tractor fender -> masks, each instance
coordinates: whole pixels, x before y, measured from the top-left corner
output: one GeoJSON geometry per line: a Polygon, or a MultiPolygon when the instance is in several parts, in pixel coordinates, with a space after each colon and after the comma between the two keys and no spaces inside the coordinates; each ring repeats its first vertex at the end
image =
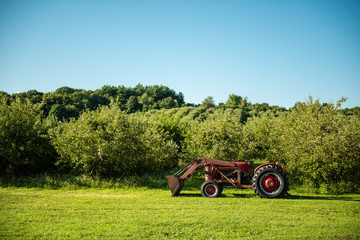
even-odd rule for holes
{"type": "Polygon", "coordinates": [[[274,164],[275,163],[265,163],[257,167],[254,171],[254,173],[260,168],[267,165],[273,165],[278,166],[282,169],[285,174],[285,170],[281,167],[279,166],[279,162],[278,161],[274,164]]]}

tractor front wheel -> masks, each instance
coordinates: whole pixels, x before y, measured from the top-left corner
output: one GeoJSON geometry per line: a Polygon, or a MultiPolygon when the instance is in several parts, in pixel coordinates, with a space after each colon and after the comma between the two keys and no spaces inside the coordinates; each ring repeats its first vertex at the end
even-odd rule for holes
{"type": "Polygon", "coordinates": [[[288,179],[285,173],[279,166],[275,165],[265,165],[257,170],[254,175],[252,179],[252,187],[255,192],[259,197],[264,198],[281,198],[288,191],[289,183],[288,179]]]}
{"type": "Polygon", "coordinates": [[[213,180],[208,180],[210,181],[205,181],[201,186],[201,192],[202,196],[207,197],[213,198],[216,197],[220,196],[220,195],[222,191],[222,187],[220,184],[213,180]]]}

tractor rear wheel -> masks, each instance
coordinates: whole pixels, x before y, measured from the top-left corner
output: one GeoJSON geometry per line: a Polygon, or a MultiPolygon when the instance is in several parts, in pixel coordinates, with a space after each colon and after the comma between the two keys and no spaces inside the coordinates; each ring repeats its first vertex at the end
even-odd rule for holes
{"type": "Polygon", "coordinates": [[[207,197],[213,198],[216,197],[220,196],[220,195],[222,191],[222,187],[220,184],[213,180],[208,180],[210,181],[205,181],[201,186],[201,192],[202,196],[207,197]]]}
{"type": "Polygon", "coordinates": [[[252,179],[252,187],[257,195],[262,198],[280,198],[284,196],[284,194],[288,192],[289,183],[288,179],[284,171],[279,166],[275,165],[265,165],[257,170],[254,175],[252,179]]]}

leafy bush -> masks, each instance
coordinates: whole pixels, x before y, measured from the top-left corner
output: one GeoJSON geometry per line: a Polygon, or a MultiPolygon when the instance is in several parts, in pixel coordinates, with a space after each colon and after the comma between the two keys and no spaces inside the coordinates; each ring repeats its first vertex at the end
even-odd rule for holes
{"type": "MultiPolygon", "coordinates": [[[[132,117],[135,117],[143,122],[147,126],[155,131],[164,132],[172,141],[176,143],[178,147],[178,151],[181,152],[185,136],[187,130],[188,122],[183,122],[180,117],[176,116],[175,114],[171,114],[160,113],[162,114],[150,115],[145,116],[141,114],[137,115],[132,115],[132,117]]],[[[172,109],[168,111],[176,111],[176,109],[172,109]]]]}
{"type": "Polygon", "coordinates": [[[342,114],[339,108],[342,101],[339,101],[337,106],[330,104],[321,105],[318,100],[314,102],[311,97],[307,103],[298,103],[294,109],[288,115],[284,115],[273,121],[274,127],[270,138],[272,141],[272,158],[276,157],[284,160],[286,169],[293,178],[303,183],[313,185],[316,187],[325,186],[332,192],[343,192],[360,191],[360,119],[354,116],[348,117],[342,114]]]}
{"type": "Polygon", "coordinates": [[[119,109],[114,103],[111,107],[102,107],[98,110],[85,112],[80,116],[78,120],[73,119],[69,122],[61,125],[52,132],[52,140],[54,145],[60,156],[58,163],[59,167],[72,169],[77,172],[92,175],[99,175],[110,176],[132,174],[141,174],[145,172],[158,171],[162,171],[174,167],[177,163],[177,145],[171,140],[165,132],[160,132],[135,118],[130,117],[119,109]]]}
{"type": "Polygon", "coordinates": [[[15,174],[17,175],[44,172],[53,169],[56,156],[55,151],[50,142],[50,140],[47,134],[47,126],[41,121],[40,112],[37,105],[33,105],[28,101],[22,102],[18,99],[8,104],[5,99],[0,99],[0,172],[10,174],[15,174]]]}
{"type": "Polygon", "coordinates": [[[272,112],[265,112],[259,116],[249,119],[243,128],[244,141],[243,145],[244,151],[244,158],[249,159],[255,160],[256,159],[261,159],[267,162],[275,162],[278,160],[277,157],[273,158],[269,157],[274,146],[272,141],[270,137],[272,133],[277,134],[275,133],[274,124],[275,118],[272,112]]]}
{"type": "Polygon", "coordinates": [[[243,156],[242,147],[242,139],[243,137],[241,129],[241,124],[233,119],[230,114],[221,110],[218,110],[202,122],[195,124],[195,122],[189,130],[185,142],[185,157],[188,159],[192,159],[202,157],[207,157],[224,160],[225,161],[232,161],[241,160],[243,156]]]}

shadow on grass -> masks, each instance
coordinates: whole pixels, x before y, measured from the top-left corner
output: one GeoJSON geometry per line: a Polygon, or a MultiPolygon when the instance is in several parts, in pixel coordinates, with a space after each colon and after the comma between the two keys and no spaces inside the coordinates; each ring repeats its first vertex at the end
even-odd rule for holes
{"type": "Polygon", "coordinates": [[[352,201],[359,202],[360,200],[354,199],[352,197],[338,196],[320,196],[308,195],[310,196],[302,195],[288,195],[284,196],[284,199],[304,200],[329,200],[346,201],[352,201]]]}
{"type": "Polygon", "coordinates": [[[202,196],[199,192],[198,194],[192,193],[180,193],[179,195],[174,198],[190,197],[202,197],[202,196]]]}
{"type": "MultiPolygon", "coordinates": [[[[250,198],[254,198],[257,196],[252,196],[248,194],[233,194],[229,195],[223,194],[220,196],[216,198],[220,198],[250,198]]],[[[187,197],[185,198],[192,197],[196,197],[200,198],[204,197],[200,194],[202,193],[194,194],[196,193],[180,193],[179,195],[174,198],[178,198],[187,197]]]]}
{"type": "Polygon", "coordinates": [[[253,198],[258,197],[254,194],[245,194],[235,193],[230,195],[233,195],[231,196],[225,196],[227,197],[231,197],[233,196],[237,198],[253,198]]]}
{"type": "MultiPolygon", "coordinates": [[[[257,195],[248,194],[230,193],[224,193],[217,197],[218,198],[255,198],[256,196],[257,195]]],[[[177,196],[176,197],[176,198],[187,197],[203,197],[199,191],[198,193],[194,193],[182,192],[177,196]]]]}
{"type": "MultiPolygon", "coordinates": [[[[360,200],[354,199],[352,197],[340,196],[320,196],[292,195],[286,195],[281,199],[294,200],[320,200],[345,201],[349,201],[360,202],[360,200]]],[[[228,193],[224,194],[220,194],[222,195],[216,198],[242,198],[244,199],[257,198],[259,197],[255,194],[243,193],[228,193]]],[[[199,198],[203,197],[200,192],[198,193],[182,192],[177,196],[174,198],[199,198]]]]}

